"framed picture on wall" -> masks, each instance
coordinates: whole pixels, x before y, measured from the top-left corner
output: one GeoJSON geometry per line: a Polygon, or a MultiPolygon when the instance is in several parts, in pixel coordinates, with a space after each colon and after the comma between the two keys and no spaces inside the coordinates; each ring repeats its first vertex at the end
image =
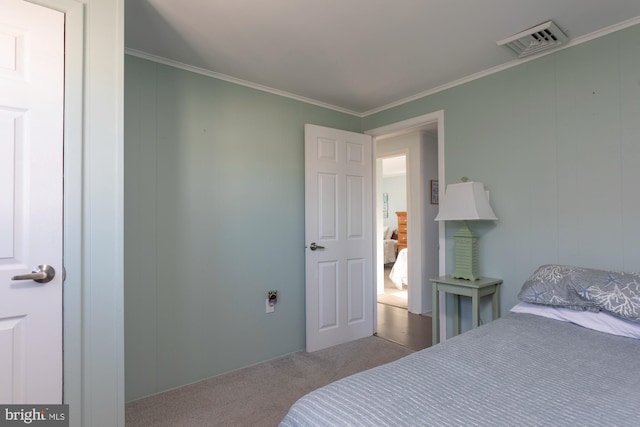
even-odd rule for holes
{"type": "Polygon", "coordinates": [[[431,204],[439,204],[439,189],[438,180],[432,180],[430,181],[431,187],[430,192],[431,204]]]}

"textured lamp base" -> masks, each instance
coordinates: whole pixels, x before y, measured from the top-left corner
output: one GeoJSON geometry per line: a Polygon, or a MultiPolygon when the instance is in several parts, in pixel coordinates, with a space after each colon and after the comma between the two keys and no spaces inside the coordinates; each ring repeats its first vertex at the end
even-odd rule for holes
{"type": "Polygon", "coordinates": [[[454,236],[454,270],[452,277],[475,281],[480,279],[479,271],[478,252],[478,236],[470,229],[465,221],[463,226],[454,236]]]}

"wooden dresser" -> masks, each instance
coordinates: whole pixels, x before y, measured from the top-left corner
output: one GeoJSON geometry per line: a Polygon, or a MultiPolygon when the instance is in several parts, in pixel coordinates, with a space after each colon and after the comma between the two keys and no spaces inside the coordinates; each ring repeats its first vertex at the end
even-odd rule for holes
{"type": "Polygon", "coordinates": [[[398,253],[403,249],[407,247],[407,212],[405,211],[403,212],[396,212],[398,225],[398,240],[397,247],[398,253]]]}

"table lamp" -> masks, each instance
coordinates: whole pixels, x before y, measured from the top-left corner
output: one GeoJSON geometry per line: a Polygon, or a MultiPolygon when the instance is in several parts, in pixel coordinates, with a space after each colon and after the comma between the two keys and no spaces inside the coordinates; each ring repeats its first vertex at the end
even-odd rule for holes
{"type": "Polygon", "coordinates": [[[470,181],[465,176],[460,183],[448,185],[444,197],[440,202],[438,214],[434,221],[464,221],[464,225],[454,236],[454,271],[451,277],[469,280],[476,280],[480,279],[478,263],[478,237],[468,226],[467,221],[480,220],[497,220],[489,202],[483,183],[470,181]]]}

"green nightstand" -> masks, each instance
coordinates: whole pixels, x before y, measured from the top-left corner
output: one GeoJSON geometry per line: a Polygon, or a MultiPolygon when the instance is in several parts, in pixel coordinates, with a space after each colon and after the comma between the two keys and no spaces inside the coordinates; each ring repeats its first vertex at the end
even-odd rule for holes
{"type": "Polygon", "coordinates": [[[439,307],[439,292],[449,293],[454,295],[454,310],[453,314],[454,324],[454,335],[460,334],[460,296],[472,297],[472,314],[473,328],[478,327],[480,323],[479,308],[480,298],[492,294],[493,321],[499,317],[499,292],[502,279],[490,278],[481,278],[474,281],[454,278],[448,275],[430,279],[433,284],[432,331],[432,340],[434,345],[440,342],[439,307]]]}

